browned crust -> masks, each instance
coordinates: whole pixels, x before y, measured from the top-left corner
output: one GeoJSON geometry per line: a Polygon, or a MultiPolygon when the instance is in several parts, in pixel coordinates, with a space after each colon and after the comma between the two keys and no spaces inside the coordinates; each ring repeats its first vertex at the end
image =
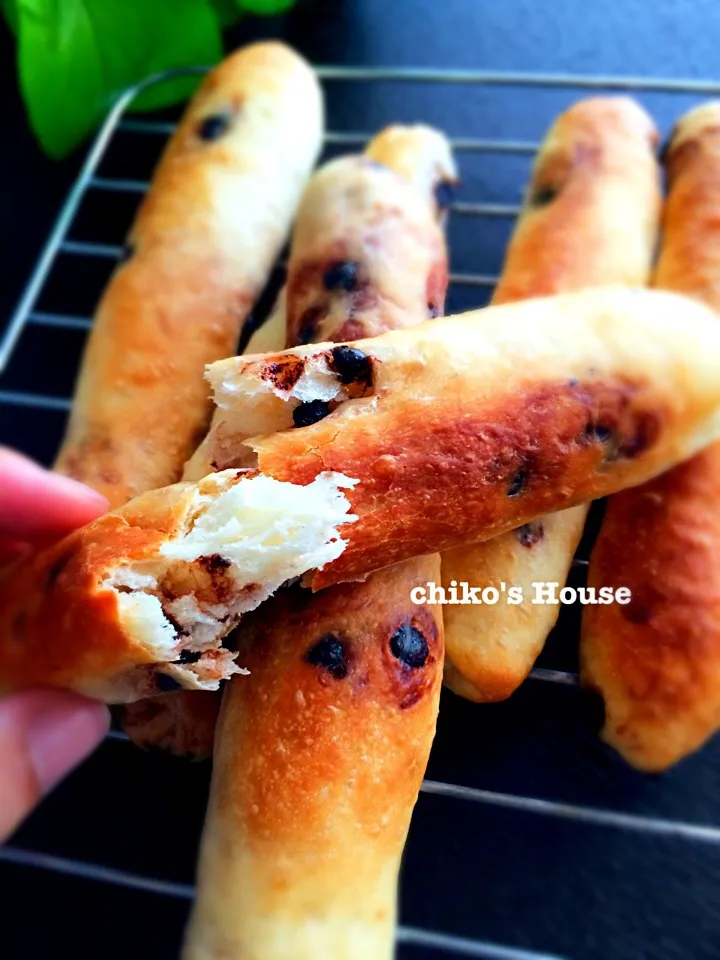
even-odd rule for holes
{"type": "Polygon", "coordinates": [[[321,101],[314,74],[301,58],[280,43],[259,43],[238,51],[209,75],[190,104],[157,169],[129,237],[130,258],[117,268],[102,298],[84,358],[68,432],[56,465],[58,470],[83,481],[104,494],[115,507],[143,491],[174,482],[207,425],[209,402],[203,376],[205,364],[233,354],[241,325],[263,285],[284,240],[300,191],[319,150],[321,131],[321,101]],[[231,117],[229,132],[211,142],[202,139],[198,132],[203,119],[221,114],[231,117]]]}
{"type": "MultiPolygon", "coordinates": [[[[598,690],[604,698],[606,717],[602,736],[633,765],[648,772],[664,770],[700,746],[720,725],[720,447],[715,446],[646,485],[611,498],[591,560],[590,582],[596,586],[628,587],[632,593],[631,604],[586,608],[581,649],[583,683],[598,690]]],[[[720,311],[720,103],[712,103],[693,111],[680,121],[668,146],[667,161],[670,192],[664,211],[664,237],[653,285],[688,293],[720,311]]]]}
{"type": "MultiPolygon", "coordinates": [[[[658,135],[649,116],[635,101],[625,97],[583,99],[561,115],[548,132],[536,160],[523,212],[511,238],[501,279],[494,293],[493,304],[613,283],[645,284],[649,277],[661,206],[660,169],[654,155],[658,135]]],[[[528,538],[511,532],[484,543],[447,552],[442,556],[443,580],[481,585],[505,582],[521,586],[526,600],[518,606],[501,603],[494,606],[448,606],[445,610],[447,657],[446,684],[458,694],[477,701],[494,701],[509,697],[529,673],[560,613],[560,606],[530,604],[533,581],[564,582],[582,533],[587,509],[581,506],[537,520],[542,537],[528,538]]]]}

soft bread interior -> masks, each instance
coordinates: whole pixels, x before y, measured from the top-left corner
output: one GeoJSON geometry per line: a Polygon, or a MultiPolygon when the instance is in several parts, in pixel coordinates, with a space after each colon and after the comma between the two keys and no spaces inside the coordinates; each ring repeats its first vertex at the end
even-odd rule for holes
{"type": "Polygon", "coordinates": [[[116,592],[122,626],[133,640],[144,646],[156,663],[155,672],[171,679],[160,684],[160,689],[171,689],[174,683],[189,689],[217,689],[219,681],[243,670],[234,664],[235,654],[221,644],[245,612],[254,609],[284,583],[337,558],[346,546],[337,528],[355,520],[343,491],[357,482],[341,474],[324,472],[306,487],[232,469],[207,478],[192,495],[179,532],[162,544],[159,557],[116,568],[103,584],[116,592]]]}
{"type": "MultiPolygon", "coordinates": [[[[333,367],[334,344],[322,344],[308,348],[297,356],[286,354],[267,355],[263,364],[239,364],[237,358],[211,364],[205,373],[211,386],[216,408],[208,435],[185,467],[184,480],[197,480],[213,470],[223,470],[230,466],[250,468],[256,466],[256,454],[244,443],[247,439],[292,428],[294,411],[303,404],[319,401],[327,403],[332,410],[340,403],[368,392],[369,387],[352,382],[344,384],[340,374],[333,367]]],[[[250,362],[260,358],[250,357],[250,362]]]]}
{"type": "Polygon", "coordinates": [[[348,388],[343,386],[337,373],[331,369],[328,350],[315,347],[315,353],[298,360],[293,356],[281,355],[260,367],[248,367],[241,372],[236,364],[212,363],[207,370],[207,378],[211,384],[215,405],[229,418],[238,407],[245,411],[250,407],[252,414],[252,429],[257,432],[247,436],[264,434],[292,427],[292,411],[301,404],[318,400],[327,402],[347,399],[350,394],[348,388]],[[295,379],[297,372],[295,366],[300,366],[299,376],[295,379]]]}

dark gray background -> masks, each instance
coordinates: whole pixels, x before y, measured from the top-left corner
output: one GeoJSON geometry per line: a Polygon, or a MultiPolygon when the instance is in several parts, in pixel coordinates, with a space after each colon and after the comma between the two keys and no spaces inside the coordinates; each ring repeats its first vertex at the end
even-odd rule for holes
{"type": "MultiPolygon", "coordinates": [[[[404,864],[402,921],[416,926],[555,953],[574,960],[703,960],[720,956],[720,845],[714,836],[703,842],[510,809],[500,805],[421,795],[404,864]]],[[[286,36],[315,62],[718,78],[718,7],[714,0],[565,0],[561,2],[445,0],[327,0],[272,22],[249,23],[234,32],[233,41],[269,34],[286,36]]],[[[530,682],[508,703],[480,708],[445,693],[429,777],[482,789],[720,827],[720,749],[716,743],[664,777],[643,777],[629,770],[599,745],[576,691],[530,682]]],[[[108,743],[43,806],[12,842],[17,846],[190,884],[207,788],[208,769],[141,753],[124,743],[108,743]]],[[[53,956],[59,951],[76,958],[175,958],[187,907],[186,901],[0,864],[4,959],[53,956]],[[30,915],[32,923],[12,921],[30,915]]],[[[336,84],[329,88],[329,118],[334,129],[370,131],[389,120],[429,120],[457,135],[539,139],[551,118],[579,94],[548,91],[336,84]]],[[[0,32],[0,111],[3,118],[0,319],[6,321],[85,151],[58,165],[41,156],[26,128],[13,75],[11,39],[0,32]]],[[[82,341],[80,334],[28,331],[0,386],[68,396],[82,341]]],[[[463,155],[463,200],[517,201],[528,167],[528,159],[463,155]]],[[[455,219],[450,229],[455,270],[497,272],[510,222],[455,219]]],[[[11,442],[49,462],[62,426],[62,416],[0,406],[0,441],[11,442]]],[[[111,265],[65,264],[47,295],[47,308],[89,313],[111,265]]],[[[118,242],[132,212],[126,200],[97,195],[81,211],[73,237],[118,242]]],[[[161,141],[131,147],[128,141],[108,157],[106,174],[144,176],[161,141]]],[[[640,97],[666,133],[675,117],[698,98],[654,95],[640,97]]],[[[552,664],[573,667],[574,613],[568,612],[547,656],[552,664]]],[[[452,310],[483,303],[486,292],[457,288],[450,299],[452,310]]],[[[407,948],[402,958],[435,957],[435,953],[407,948]]]]}

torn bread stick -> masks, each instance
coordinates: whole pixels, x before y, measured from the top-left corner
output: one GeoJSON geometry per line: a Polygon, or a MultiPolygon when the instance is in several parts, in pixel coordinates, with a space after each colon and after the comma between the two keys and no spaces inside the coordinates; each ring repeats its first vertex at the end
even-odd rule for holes
{"type": "Polygon", "coordinates": [[[230,470],[207,478],[198,484],[179,484],[147,493],[86,526],[44,552],[18,563],[0,584],[0,689],[5,692],[37,686],[63,687],[106,702],[125,702],[183,687],[198,690],[217,689],[219,681],[239,671],[233,654],[222,643],[244,613],[256,607],[282,584],[336,557],[345,548],[338,529],[353,520],[345,493],[355,481],[336,474],[323,474],[307,485],[286,484],[267,477],[230,470]]]}
{"type": "Polygon", "coordinates": [[[254,473],[236,470],[149,493],[77,532],[50,550],[15,566],[0,591],[0,676],[5,690],[34,685],[66,686],[108,700],[126,700],[157,692],[157,673],[196,689],[230,674],[207,663],[240,617],[288,579],[306,573],[313,589],[360,577],[394,562],[498,535],[543,514],[643,483],[720,438],[720,327],[712,310],[688,298],[664,292],[610,288],[492,308],[462,317],[440,319],[350,345],[307,346],[265,357],[222,361],[210,369],[225,399],[244,410],[247,425],[260,402],[266,424],[272,411],[278,432],[247,441],[258,458],[254,473]],[[297,410],[320,390],[336,407],[316,423],[293,428],[297,410]],[[231,580],[225,601],[226,578],[204,571],[204,557],[217,557],[231,580]],[[183,648],[204,654],[196,664],[178,664],[183,648]],[[144,684],[134,669],[148,666],[153,680],[144,684]]]}
{"type": "Polygon", "coordinates": [[[715,439],[720,425],[720,330],[711,311],[684,297],[658,291],[606,288],[501,306],[434,321],[351,344],[306,346],[259,358],[236,358],[211,365],[208,373],[222,418],[215,422],[220,441],[212,451],[220,467],[249,458],[264,475],[304,484],[324,470],[341,470],[360,481],[347,495],[359,520],[344,532],[348,544],[339,558],[308,578],[316,590],[414,555],[493,537],[539,516],[640,483],[694,454],[715,439]],[[241,424],[243,428],[220,430],[223,424],[241,424]],[[304,425],[309,412],[317,421],[304,425]]]}

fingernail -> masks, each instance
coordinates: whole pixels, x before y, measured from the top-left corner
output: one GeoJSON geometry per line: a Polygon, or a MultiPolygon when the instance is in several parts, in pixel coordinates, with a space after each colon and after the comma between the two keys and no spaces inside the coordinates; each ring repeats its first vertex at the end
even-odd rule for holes
{"type": "Polygon", "coordinates": [[[109,711],[105,706],[70,693],[50,691],[44,693],[27,720],[26,739],[29,754],[42,792],[46,793],[89,754],[102,739],[109,728],[109,711]]]}

